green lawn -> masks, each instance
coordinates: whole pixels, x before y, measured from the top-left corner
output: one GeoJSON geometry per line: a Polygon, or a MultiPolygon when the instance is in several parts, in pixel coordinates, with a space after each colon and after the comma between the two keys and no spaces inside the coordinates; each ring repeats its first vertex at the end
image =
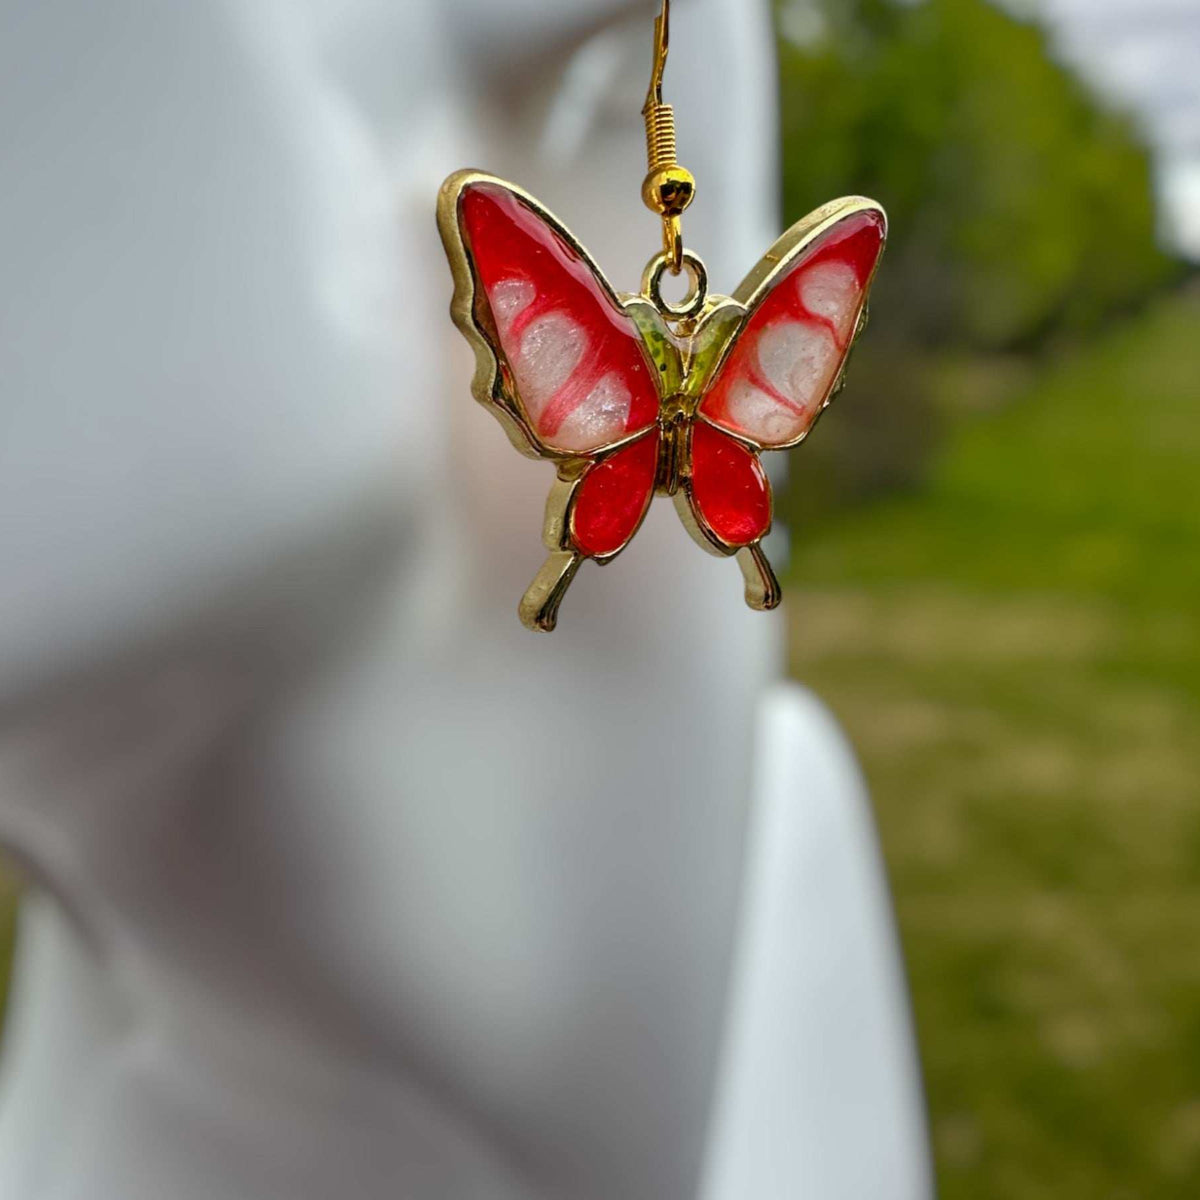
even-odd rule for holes
{"type": "MultiPolygon", "coordinates": [[[[896,896],[919,1026],[943,1200],[1192,1200],[1200,1194],[1200,395],[1200,297],[1173,298],[1054,364],[1007,405],[959,424],[924,489],[796,531],[791,577],[792,670],[824,696],[846,724],[869,774],[896,896]]],[[[829,420],[854,420],[850,390],[829,420]]]]}
{"type": "Polygon", "coordinates": [[[16,929],[17,903],[19,886],[16,874],[0,855],[0,1022],[5,1011],[16,929]]]}

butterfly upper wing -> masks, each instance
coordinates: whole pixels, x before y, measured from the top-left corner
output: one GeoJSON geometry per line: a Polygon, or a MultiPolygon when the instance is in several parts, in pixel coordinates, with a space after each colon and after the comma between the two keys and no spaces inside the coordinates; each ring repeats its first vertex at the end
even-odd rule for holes
{"type": "Polygon", "coordinates": [[[687,384],[700,399],[693,431],[686,492],[677,506],[688,528],[708,547],[725,554],[757,543],[769,531],[772,515],[771,488],[756,451],[791,446],[802,439],[833,393],[859,325],[871,280],[882,249],[886,226],[882,208],[870,201],[853,197],[823,206],[783,235],[725,305],[718,306],[694,334],[691,357],[695,369],[687,384]]]}
{"type": "Polygon", "coordinates": [[[884,211],[874,202],[853,196],[824,206],[784,234],[733,296],[747,308],[746,321],[731,343],[698,409],[702,418],[761,448],[785,448],[801,440],[832,396],[856,333],[887,232],[884,211]]]}
{"type": "Polygon", "coordinates": [[[438,220],[458,285],[453,311],[456,321],[477,349],[476,395],[494,407],[520,449],[548,458],[593,457],[655,426],[660,402],[658,372],[651,361],[639,328],[586,252],[551,214],[518,188],[477,172],[458,172],[444,184],[438,220]]]}

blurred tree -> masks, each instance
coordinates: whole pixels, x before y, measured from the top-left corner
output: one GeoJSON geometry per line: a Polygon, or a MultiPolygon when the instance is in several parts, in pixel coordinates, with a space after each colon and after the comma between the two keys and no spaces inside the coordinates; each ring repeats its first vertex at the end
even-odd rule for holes
{"type": "Polygon", "coordinates": [[[840,498],[904,484],[916,477],[935,438],[936,420],[929,379],[931,355],[1033,350],[1057,335],[1083,332],[1146,297],[1173,276],[1173,263],[1158,245],[1150,156],[1133,123],[1101,105],[1050,53],[1042,30],[981,0],[784,0],[779,5],[783,199],[788,222],[834,195],[858,192],[880,199],[891,217],[889,248],[873,294],[871,333],[857,353],[845,398],[857,416],[826,422],[798,471],[791,516],[840,498]]]}
{"type": "Polygon", "coordinates": [[[1156,215],[1149,154],[1130,121],[1107,110],[1049,54],[1043,31],[980,0],[788,0],[781,9],[780,55],[785,207],[790,221],[831,195],[860,190],[883,201],[892,218],[892,241],[876,297],[888,310],[888,325],[932,348],[955,343],[993,350],[1028,345],[1058,330],[1085,329],[1120,307],[1143,298],[1169,276],[1171,264],[1156,242],[1156,215]]]}

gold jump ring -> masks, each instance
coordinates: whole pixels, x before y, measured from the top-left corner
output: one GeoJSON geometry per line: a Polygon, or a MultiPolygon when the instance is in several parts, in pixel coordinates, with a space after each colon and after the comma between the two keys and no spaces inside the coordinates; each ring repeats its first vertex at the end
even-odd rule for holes
{"type": "Polygon", "coordinates": [[[669,303],[661,295],[661,282],[663,273],[671,266],[669,257],[665,251],[658,254],[648,262],[642,278],[642,293],[668,318],[682,320],[698,316],[707,298],[707,272],[702,260],[690,250],[684,249],[681,256],[682,268],[688,275],[691,281],[691,288],[683,300],[677,305],[669,303]]]}

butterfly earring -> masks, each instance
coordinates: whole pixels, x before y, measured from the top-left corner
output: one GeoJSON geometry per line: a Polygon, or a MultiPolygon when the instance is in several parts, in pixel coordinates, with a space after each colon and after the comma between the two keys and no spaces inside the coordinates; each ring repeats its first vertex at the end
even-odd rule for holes
{"type": "Polygon", "coordinates": [[[835,200],[814,211],[781,236],[731,296],[709,295],[704,264],[682,242],[680,217],[694,194],[694,180],[676,161],[673,113],[662,100],[662,73],[666,61],[669,0],[665,0],[656,24],[651,86],[644,106],[649,170],[642,187],[643,200],[662,219],[664,248],[646,265],[639,294],[617,294],[570,231],[526,191],[474,169],[455,172],[441,186],[437,220],[455,282],[451,316],[476,353],[473,394],[498,417],[518,451],[556,463],[558,475],[547,500],[544,539],[550,554],[518,606],[520,619],[531,630],[553,630],[562,598],[585,558],[607,564],[633,539],[655,493],[671,496],[686,529],[709,552],[738,558],[750,607],[769,610],[781,601],[780,586],[761,547],[772,521],[772,492],[759,453],[798,445],[838,389],[850,348],[865,324],[867,294],[887,236],[882,207],[860,196],[835,200]],[[661,296],[662,277],[667,271],[689,276],[688,296],[673,305],[661,296]]]}

